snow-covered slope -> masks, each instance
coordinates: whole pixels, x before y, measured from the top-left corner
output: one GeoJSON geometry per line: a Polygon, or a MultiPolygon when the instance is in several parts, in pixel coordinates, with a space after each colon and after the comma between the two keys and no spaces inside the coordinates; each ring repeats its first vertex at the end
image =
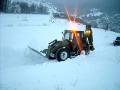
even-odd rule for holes
{"type": "MultiPolygon", "coordinates": [[[[32,15],[25,14],[21,15],[15,14],[16,15],[10,14],[0,14],[0,90],[120,90],[120,77],[119,79],[120,73],[120,47],[115,47],[111,44],[116,37],[116,36],[120,36],[120,34],[108,31],[106,33],[105,31],[101,29],[93,28],[93,32],[94,40],[95,51],[90,53],[87,57],[83,54],[72,59],[67,59],[66,61],[62,62],[57,62],[57,60],[49,61],[48,59],[44,58],[33,52],[28,49],[28,46],[31,46],[38,50],[41,50],[47,47],[48,43],[52,40],[56,39],[61,39],[62,37],[61,31],[71,28],[69,22],[65,21],[66,20],[54,19],[55,23],[51,23],[50,20],[50,16],[46,15],[36,15],[30,14],[32,15]]],[[[85,26],[80,24],[75,25],[81,30],[85,30],[85,26]]]]}
{"type": "Polygon", "coordinates": [[[45,1],[47,0],[9,0],[12,2],[10,3],[17,2],[24,2],[28,4],[29,6],[33,4],[36,4],[34,5],[39,6],[41,4],[49,9],[48,11],[51,12],[57,12],[57,8],[51,3],[45,1]]]}
{"type": "Polygon", "coordinates": [[[103,13],[98,10],[99,9],[94,8],[90,10],[90,13],[86,15],[87,17],[94,16],[95,17],[103,15],[103,13]]]}

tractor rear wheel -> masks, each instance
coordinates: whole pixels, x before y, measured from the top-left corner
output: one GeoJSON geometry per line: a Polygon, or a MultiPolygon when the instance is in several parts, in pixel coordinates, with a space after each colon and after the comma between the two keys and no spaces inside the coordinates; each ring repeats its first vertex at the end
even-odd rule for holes
{"type": "Polygon", "coordinates": [[[56,55],[56,59],[59,61],[65,61],[69,56],[70,58],[70,54],[69,50],[65,48],[66,49],[61,49],[57,51],[56,55]]]}

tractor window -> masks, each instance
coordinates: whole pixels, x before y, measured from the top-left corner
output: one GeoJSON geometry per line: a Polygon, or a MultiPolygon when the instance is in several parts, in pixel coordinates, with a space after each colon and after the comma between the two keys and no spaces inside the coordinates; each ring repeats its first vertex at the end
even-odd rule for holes
{"type": "Polygon", "coordinates": [[[66,33],[65,35],[65,39],[69,40],[70,38],[70,33],[66,33]]]}
{"type": "Polygon", "coordinates": [[[80,35],[81,34],[77,33],[77,36],[80,37],[80,35]]]}
{"type": "Polygon", "coordinates": [[[70,41],[71,40],[73,40],[73,33],[71,33],[70,41]]]}

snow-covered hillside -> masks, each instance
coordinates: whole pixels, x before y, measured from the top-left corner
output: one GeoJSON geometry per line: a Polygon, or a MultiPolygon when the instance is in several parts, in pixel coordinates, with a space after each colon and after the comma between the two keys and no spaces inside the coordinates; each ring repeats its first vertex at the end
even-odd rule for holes
{"type": "Polygon", "coordinates": [[[94,17],[100,16],[104,14],[98,10],[99,9],[94,8],[92,9],[91,9],[89,14],[85,15],[88,17],[93,16],[96,16],[94,17]]]}
{"type": "MultiPolygon", "coordinates": [[[[57,39],[61,40],[62,36],[61,32],[66,29],[70,29],[70,24],[69,22],[65,20],[55,19],[55,23],[50,22],[50,16],[48,15],[44,15],[22,14],[0,14],[0,90],[120,90],[120,77],[119,79],[120,73],[120,47],[115,47],[111,44],[116,37],[116,36],[120,36],[120,34],[108,31],[104,32],[106,31],[102,29],[92,28],[93,32],[95,51],[91,52],[89,55],[85,56],[83,52],[83,54],[72,59],[68,59],[65,61],[61,62],[57,62],[57,60],[52,61],[42,57],[39,55],[33,52],[28,49],[28,45],[38,50],[43,50],[41,49],[47,48],[48,43],[52,40],[57,39]]],[[[79,30],[84,30],[86,26],[79,24],[76,25],[79,30]]]]}
{"type": "Polygon", "coordinates": [[[57,12],[57,8],[56,7],[52,5],[52,3],[47,2],[44,0],[10,0],[11,3],[15,3],[16,1],[16,4],[15,5],[19,3],[19,2],[23,2],[27,4],[28,4],[29,7],[33,4],[36,6],[34,7],[42,5],[50,10],[47,11],[49,12],[53,11],[51,12],[57,12]]]}

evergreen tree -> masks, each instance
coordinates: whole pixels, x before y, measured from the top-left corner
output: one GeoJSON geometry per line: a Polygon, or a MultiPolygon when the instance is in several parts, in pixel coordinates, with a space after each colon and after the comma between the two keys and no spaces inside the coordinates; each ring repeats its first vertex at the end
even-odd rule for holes
{"type": "Polygon", "coordinates": [[[29,7],[27,3],[25,2],[20,2],[19,5],[20,3],[21,13],[30,13],[29,7]]]}
{"type": "Polygon", "coordinates": [[[8,0],[0,0],[0,11],[3,12],[7,12],[7,8],[8,0]]]}

